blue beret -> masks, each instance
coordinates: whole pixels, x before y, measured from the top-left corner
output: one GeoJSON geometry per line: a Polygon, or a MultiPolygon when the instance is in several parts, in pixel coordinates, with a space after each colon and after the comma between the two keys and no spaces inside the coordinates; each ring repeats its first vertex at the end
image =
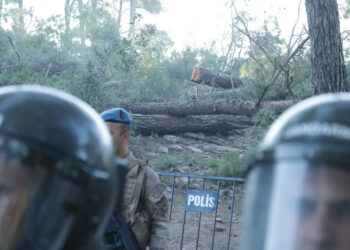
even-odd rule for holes
{"type": "Polygon", "coordinates": [[[112,108],[101,113],[101,116],[103,120],[107,122],[107,121],[114,122],[125,123],[129,124],[133,122],[133,121],[130,115],[127,111],[122,108],[112,108]]]}

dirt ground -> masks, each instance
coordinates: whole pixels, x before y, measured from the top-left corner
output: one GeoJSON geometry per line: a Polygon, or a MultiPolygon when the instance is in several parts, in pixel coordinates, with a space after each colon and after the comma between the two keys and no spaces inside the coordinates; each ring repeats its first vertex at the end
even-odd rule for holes
{"type": "MultiPolygon", "coordinates": [[[[217,215],[217,220],[215,230],[214,245],[212,245],[213,239],[213,231],[215,214],[201,213],[201,220],[200,231],[198,241],[198,249],[230,249],[237,250],[238,248],[238,241],[240,233],[240,224],[242,201],[243,185],[239,183],[236,188],[234,204],[229,248],[228,248],[229,230],[231,210],[232,194],[232,189],[227,188],[222,190],[220,193],[217,215]]],[[[186,191],[184,190],[175,189],[171,220],[171,249],[181,249],[181,240],[183,227],[184,213],[185,197],[186,191]]],[[[196,249],[198,228],[198,224],[200,213],[194,212],[186,212],[186,222],[184,226],[184,233],[182,249],[196,249]]]]}
{"type": "MultiPolygon", "coordinates": [[[[206,164],[212,159],[221,160],[234,150],[237,154],[241,154],[245,150],[244,143],[245,139],[243,135],[234,134],[226,136],[216,135],[209,136],[202,134],[187,133],[180,135],[151,136],[147,137],[135,136],[132,145],[132,149],[136,156],[145,160],[149,159],[155,170],[172,173],[217,176],[219,167],[206,164]],[[157,167],[161,166],[161,169],[157,169],[157,167]]],[[[217,222],[214,231],[214,214],[202,213],[201,218],[200,231],[198,241],[198,249],[228,249],[238,250],[238,243],[240,235],[240,225],[243,190],[243,184],[237,182],[234,202],[229,249],[228,246],[232,193],[232,184],[222,182],[219,198],[217,217],[217,222]],[[214,245],[212,243],[215,232],[214,245]]],[[[171,249],[181,249],[181,242],[183,225],[186,190],[187,185],[194,190],[201,190],[203,185],[203,178],[191,178],[189,185],[187,177],[176,177],[174,180],[175,189],[171,220],[171,249]]],[[[182,249],[196,249],[199,218],[200,214],[196,212],[186,212],[186,221],[184,229],[182,249]]],[[[217,182],[206,179],[205,190],[216,191],[217,187],[217,182]]],[[[169,193],[171,193],[172,177],[162,176],[161,180],[169,185],[169,193]]]]}

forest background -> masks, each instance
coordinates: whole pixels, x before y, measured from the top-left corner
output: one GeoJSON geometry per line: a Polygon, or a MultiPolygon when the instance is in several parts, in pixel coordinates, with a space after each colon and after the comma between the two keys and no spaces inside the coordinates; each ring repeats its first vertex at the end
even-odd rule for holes
{"type": "MultiPolygon", "coordinates": [[[[193,84],[188,84],[193,69],[198,66],[205,69],[241,79],[243,84],[238,91],[227,92],[225,100],[242,100],[259,101],[288,100],[296,102],[315,94],[312,78],[311,54],[307,28],[300,23],[300,7],[305,1],[299,1],[299,10],[292,16],[293,24],[287,38],[280,27],[278,17],[267,13],[262,20],[249,11],[249,0],[227,1],[226,5],[231,13],[231,23],[224,35],[208,42],[209,46],[201,47],[188,46],[179,51],[173,49],[174,44],[166,32],[159,29],[156,25],[147,23],[144,16],[157,14],[163,11],[161,0],[136,0],[134,16],[130,17],[130,0],[65,0],[64,14],[51,16],[43,19],[35,16],[31,8],[25,8],[24,0],[0,0],[0,85],[23,84],[37,84],[54,87],[72,93],[87,102],[99,112],[126,102],[193,101],[193,84]]],[[[247,134],[247,148],[253,148],[275,115],[266,109],[256,115],[255,125],[247,134]]],[[[342,28],[345,64],[348,78],[350,67],[350,47],[347,41],[350,31],[342,28]]],[[[223,97],[214,92],[207,86],[199,86],[201,100],[214,101],[223,97]]],[[[346,0],[339,8],[341,24],[349,21],[350,1],[346,0]]]]}

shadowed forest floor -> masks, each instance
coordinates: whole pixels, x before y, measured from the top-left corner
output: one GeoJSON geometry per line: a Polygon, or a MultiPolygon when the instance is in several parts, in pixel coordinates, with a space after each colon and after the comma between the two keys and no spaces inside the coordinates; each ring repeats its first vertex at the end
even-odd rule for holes
{"type": "MultiPolygon", "coordinates": [[[[156,135],[146,137],[140,136],[133,137],[131,141],[131,150],[139,157],[145,160],[149,160],[149,164],[157,171],[161,171],[175,173],[218,176],[223,175],[231,177],[241,177],[239,176],[232,176],[236,172],[231,169],[240,166],[236,166],[236,158],[244,154],[246,150],[244,146],[244,135],[236,134],[231,134],[226,136],[218,135],[207,136],[202,134],[186,133],[187,134],[158,136],[156,135]],[[235,154],[235,158],[229,157],[235,154]]],[[[202,213],[198,245],[198,249],[227,249],[228,242],[231,211],[232,193],[232,183],[222,183],[219,198],[215,231],[214,246],[212,247],[213,240],[214,214],[202,213]]],[[[171,224],[171,249],[180,249],[181,243],[186,195],[187,177],[176,177],[175,181],[174,200],[172,209],[171,224]]],[[[231,228],[229,249],[238,250],[238,243],[240,234],[241,222],[242,197],[244,191],[243,184],[237,182],[232,217],[232,224],[231,228]]],[[[197,242],[198,224],[200,213],[194,212],[187,212],[183,240],[182,249],[196,249],[197,242]]],[[[195,179],[191,178],[190,189],[201,190],[203,181],[202,179],[195,179]]],[[[206,181],[206,190],[216,190],[216,182],[206,181]]],[[[169,198],[171,193],[171,178],[163,176],[161,180],[169,185],[169,198]]]]}

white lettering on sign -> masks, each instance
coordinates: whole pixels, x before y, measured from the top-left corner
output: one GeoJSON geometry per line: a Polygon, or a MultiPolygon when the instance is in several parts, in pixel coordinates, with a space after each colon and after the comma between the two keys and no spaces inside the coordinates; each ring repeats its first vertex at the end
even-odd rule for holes
{"type": "Polygon", "coordinates": [[[213,208],[215,205],[215,197],[211,196],[208,193],[205,197],[205,195],[190,195],[188,196],[187,205],[190,206],[193,204],[194,206],[199,207],[206,207],[213,208]]]}

